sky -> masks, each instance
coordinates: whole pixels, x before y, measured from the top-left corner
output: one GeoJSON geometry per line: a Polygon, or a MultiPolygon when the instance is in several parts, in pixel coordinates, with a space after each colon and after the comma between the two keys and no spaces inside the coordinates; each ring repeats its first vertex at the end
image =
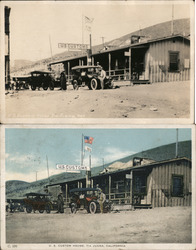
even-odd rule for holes
{"type": "MultiPolygon", "coordinates": [[[[84,38],[84,43],[88,43],[89,32],[82,28],[83,15],[93,19],[92,26],[92,45],[102,44],[102,36],[106,42],[137,30],[159,23],[172,20],[172,2],[168,1],[137,1],[100,1],[102,2],[94,1],[70,1],[55,1],[50,2],[42,1],[37,2],[29,1],[16,1],[14,2],[4,2],[4,5],[11,7],[10,21],[11,65],[17,59],[24,59],[33,61],[46,58],[50,56],[65,51],[61,48],[57,48],[59,43],[82,43],[82,35],[84,38]]],[[[186,18],[190,18],[190,4],[193,5],[193,1],[176,1],[173,6],[174,19],[186,18]]]]}
{"type": "MultiPolygon", "coordinates": [[[[84,144],[92,148],[91,156],[92,158],[92,167],[101,166],[103,163],[106,164],[119,159],[145,150],[175,142],[176,140],[176,129],[171,128],[165,129],[123,129],[72,129],[64,128],[60,129],[50,128],[35,129],[23,128],[6,128],[5,135],[5,148],[6,162],[5,166],[6,174],[6,180],[21,180],[31,182],[36,180],[36,170],[38,180],[48,177],[46,156],[48,157],[49,175],[59,174],[62,170],[55,169],[57,164],[80,165],[81,161],[82,135],[86,136],[90,136],[94,138],[92,145],[85,143],[84,144]]],[[[179,130],[179,141],[191,140],[191,129],[180,128],[179,130]]],[[[84,161],[84,165],[88,165],[89,161],[89,154],[86,150],[84,161]]]]}

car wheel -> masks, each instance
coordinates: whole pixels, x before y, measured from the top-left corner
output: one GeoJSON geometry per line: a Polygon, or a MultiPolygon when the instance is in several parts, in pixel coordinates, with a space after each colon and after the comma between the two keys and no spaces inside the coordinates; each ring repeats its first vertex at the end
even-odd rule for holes
{"type": "Polygon", "coordinates": [[[43,213],[45,211],[43,209],[39,209],[39,213],[43,213]]]}
{"type": "Polygon", "coordinates": [[[74,90],[78,90],[79,88],[77,80],[74,80],[73,82],[73,86],[74,90]]]}
{"type": "Polygon", "coordinates": [[[31,85],[31,87],[32,91],[36,90],[36,86],[35,85],[31,85]]]}
{"type": "Polygon", "coordinates": [[[92,90],[96,90],[98,87],[98,83],[96,79],[94,78],[93,78],[90,83],[91,88],[92,90]]]}
{"type": "Polygon", "coordinates": [[[48,86],[44,84],[43,85],[43,89],[46,91],[48,88],[48,86]]]}
{"type": "Polygon", "coordinates": [[[46,204],[45,208],[46,212],[46,213],[50,213],[51,212],[51,208],[49,204],[46,204]]]}
{"type": "Polygon", "coordinates": [[[111,89],[114,87],[114,81],[112,80],[113,81],[109,81],[108,88],[111,89]]]}
{"type": "Polygon", "coordinates": [[[27,207],[26,205],[26,211],[27,213],[31,213],[32,211],[32,206],[28,205],[27,207]]]}
{"type": "Polygon", "coordinates": [[[54,84],[52,82],[49,87],[51,89],[49,90],[54,90],[54,84]]]}
{"type": "Polygon", "coordinates": [[[97,210],[97,206],[95,202],[93,200],[89,205],[89,210],[91,214],[95,214],[97,210]]]}
{"type": "Polygon", "coordinates": [[[71,203],[71,213],[74,213],[74,215],[77,211],[76,206],[77,205],[73,203],[72,205],[71,203]]]}

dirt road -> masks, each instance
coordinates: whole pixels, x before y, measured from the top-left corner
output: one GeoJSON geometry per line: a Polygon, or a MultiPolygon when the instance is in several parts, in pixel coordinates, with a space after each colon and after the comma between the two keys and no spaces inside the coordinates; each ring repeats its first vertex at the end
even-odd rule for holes
{"type": "Polygon", "coordinates": [[[53,91],[48,90],[48,91],[41,90],[31,91],[32,90],[11,91],[5,96],[6,114],[7,118],[73,118],[189,118],[190,112],[190,82],[172,82],[168,83],[158,83],[147,85],[137,85],[131,86],[124,83],[116,83],[116,88],[109,90],[102,90],[90,91],[87,87],[81,88],[77,91],[74,91],[72,86],[70,85],[67,91],[60,91],[56,89],[53,91]]]}
{"type": "Polygon", "coordinates": [[[166,207],[164,208],[157,208],[145,210],[123,211],[119,213],[95,214],[88,214],[82,211],[80,211],[75,214],[70,214],[70,209],[66,209],[66,213],[62,214],[50,213],[52,214],[39,214],[38,212],[30,214],[25,213],[6,214],[6,231],[7,243],[124,243],[191,243],[191,207],[166,207]]]}

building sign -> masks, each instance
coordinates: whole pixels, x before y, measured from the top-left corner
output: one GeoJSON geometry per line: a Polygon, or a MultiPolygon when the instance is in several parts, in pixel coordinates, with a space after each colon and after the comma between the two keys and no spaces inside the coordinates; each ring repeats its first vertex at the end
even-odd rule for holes
{"type": "Polygon", "coordinates": [[[89,167],[85,166],[77,165],[69,165],[61,164],[57,164],[56,167],[56,169],[63,170],[67,172],[78,172],[82,170],[86,170],[85,171],[89,170],[89,167]]]}
{"type": "Polygon", "coordinates": [[[78,51],[85,50],[89,49],[89,45],[87,44],[80,44],[64,43],[58,43],[58,48],[62,48],[67,50],[70,51],[78,51]]]}

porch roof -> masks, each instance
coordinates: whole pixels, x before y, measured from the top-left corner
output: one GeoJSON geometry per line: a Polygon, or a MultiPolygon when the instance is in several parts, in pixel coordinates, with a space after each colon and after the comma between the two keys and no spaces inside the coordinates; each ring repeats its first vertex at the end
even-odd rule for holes
{"type": "Polygon", "coordinates": [[[146,164],[132,167],[127,167],[129,168],[122,169],[115,171],[103,173],[98,175],[92,176],[92,178],[100,177],[103,176],[116,174],[134,170],[140,169],[144,168],[143,169],[156,166],[163,164],[166,164],[172,162],[185,160],[186,161],[191,162],[191,160],[185,157],[180,157],[182,158],[175,158],[167,160],[159,161],[146,164]]]}
{"type": "MultiPolygon", "coordinates": [[[[104,176],[112,175],[121,173],[129,171],[148,168],[157,166],[162,164],[166,164],[172,162],[182,161],[182,160],[190,162],[192,161],[186,157],[181,157],[179,158],[175,158],[167,160],[160,161],[154,162],[147,164],[138,166],[130,167],[123,169],[118,170],[116,171],[108,172],[92,176],[91,178],[100,178],[104,176]]],[[[67,183],[69,183],[77,181],[83,181],[86,179],[83,177],[79,178],[74,178],[70,180],[62,182],[50,184],[46,186],[48,187],[49,186],[61,185],[67,183]]]]}
{"type": "MultiPolygon", "coordinates": [[[[103,51],[97,51],[93,53],[92,52],[92,56],[94,56],[108,53],[122,50],[126,50],[130,48],[134,49],[135,48],[147,48],[151,42],[152,43],[162,41],[175,38],[181,38],[185,40],[190,41],[190,39],[181,35],[172,35],[170,36],[164,37],[148,40],[147,41],[138,43],[121,46],[117,47],[118,48],[113,48],[103,51]]],[[[69,57],[62,60],[55,61],[49,64],[50,65],[52,65],[65,62],[72,60],[85,58],[87,56],[81,53],[82,54],[74,57],[69,57]]]]}

